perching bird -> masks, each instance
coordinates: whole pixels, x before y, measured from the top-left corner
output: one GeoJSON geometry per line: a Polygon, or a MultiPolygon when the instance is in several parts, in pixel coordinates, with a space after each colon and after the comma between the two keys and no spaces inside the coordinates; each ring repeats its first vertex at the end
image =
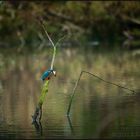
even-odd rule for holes
{"type": "Polygon", "coordinates": [[[44,82],[44,80],[49,80],[52,75],[56,76],[56,71],[52,70],[53,69],[49,69],[43,73],[41,77],[41,78],[44,82]]]}

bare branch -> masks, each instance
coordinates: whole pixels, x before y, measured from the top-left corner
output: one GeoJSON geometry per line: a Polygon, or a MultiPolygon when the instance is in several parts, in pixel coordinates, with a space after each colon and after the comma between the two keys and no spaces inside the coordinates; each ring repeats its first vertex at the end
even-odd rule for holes
{"type": "Polygon", "coordinates": [[[89,72],[85,71],[81,71],[81,72],[77,81],[75,84],[71,98],[69,104],[67,112],[67,116],[69,116],[70,111],[72,103],[75,93],[77,87],[81,78],[83,73],[86,73],[94,77],[95,77],[100,80],[106,83],[111,84],[116,86],[127,90],[133,93],[135,93],[135,91],[131,89],[121,86],[112,82],[107,81],[89,72]]]}
{"type": "Polygon", "coordinates": [[[39,21],[45,32],[47,36],[53,47],[55,47],[55,46],[47,31],[44,24],[42,19],[40,17],[39,21]]]}
{"type": "Polygon", "coordinates": [[[45,32],[47,36],[53,47],[53,54],[51,64],[51,69],[53,69],[54,61],[56,53],[56,47],[49,35],[46,29],[45,30],[45,26],[42,19],[40,18],[39,17],[39,21],[45,32]]]}

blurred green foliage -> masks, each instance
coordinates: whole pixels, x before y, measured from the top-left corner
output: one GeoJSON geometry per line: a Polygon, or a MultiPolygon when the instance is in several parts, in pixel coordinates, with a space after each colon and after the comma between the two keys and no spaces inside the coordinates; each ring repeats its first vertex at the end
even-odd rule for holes
{"type": "Polygon", "coordinates": [[[44,20],[47,26],[46,26],[49,33],[56,41],[60,36],[68,34],[71,35],[72,40],[79,40],[80,42],[84,41],[101,40],[105,41],[108,40],[118,40],[124,37],[123,32],[127,31],[135,37],[135,33],[139,38],[140,32],[140,2],[138,1],[79,1],[43,1],[41,2],[37,1],[32,2],[22,1],[23,2],[15,1],[3,1],[0,5],[0,46],[12,46],[26,43],[30,46],[38,47],[41,41],[40,34],[44,34],[37,20],[38,17],[42,17],[44,20]]]}

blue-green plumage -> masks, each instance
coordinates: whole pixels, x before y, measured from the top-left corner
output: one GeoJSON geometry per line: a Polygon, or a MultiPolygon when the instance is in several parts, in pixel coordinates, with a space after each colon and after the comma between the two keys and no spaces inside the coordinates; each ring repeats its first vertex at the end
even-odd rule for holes
{"type": "Polygon", "coordinates": [[[50,77],[50,76],[53,72],[54,71],[50,69],[46,71],[42,74],[41,78],[43,81],[48,78],[50,77]]]}

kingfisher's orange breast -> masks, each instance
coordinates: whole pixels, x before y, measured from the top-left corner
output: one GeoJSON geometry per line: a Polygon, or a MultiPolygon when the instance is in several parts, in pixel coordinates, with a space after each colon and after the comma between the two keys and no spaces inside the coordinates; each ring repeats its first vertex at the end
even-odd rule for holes
{"type": "Polygon", "coordinates": [[[49,80],[50,78],[51,77],[46,77],[45,80],[49,80]]]}

